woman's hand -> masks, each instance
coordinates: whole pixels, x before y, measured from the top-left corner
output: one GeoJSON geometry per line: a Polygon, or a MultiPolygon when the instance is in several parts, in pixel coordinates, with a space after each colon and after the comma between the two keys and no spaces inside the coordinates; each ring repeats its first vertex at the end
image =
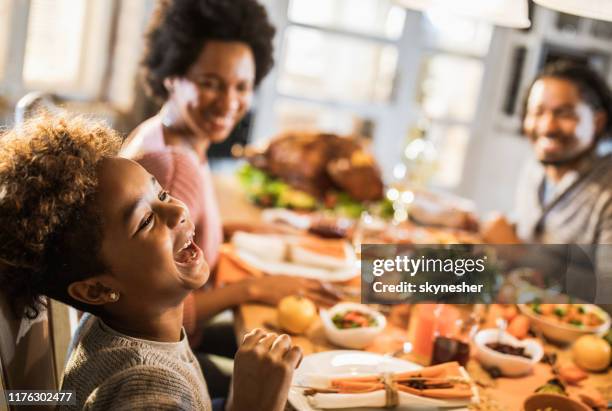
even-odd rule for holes
{"type": "Polygon", "coordinates": [[[247,293],[251,302],[261,303],[276,306],[283,297],[290,295],[300,295],[311,300],[317,305],[326,307],[334,305],[339,301],[340,297],[330,284],[315,280],[298,277],[288,276],[278,276],[274,275],[255,278],[247,280],[247,293]]]}
{"type": "Polygon", "coordinates": [[[302,358],[302,350],[296,346],[292,346],[290,337],[286,334],[278,335],[274,333],[269,333],[261,329],[255,329],[244,336],[243,342],[235,355],[232,388],[226,410],[231,411],[280,411],[284,410],[294,370],[299,364],[302,358]]]}

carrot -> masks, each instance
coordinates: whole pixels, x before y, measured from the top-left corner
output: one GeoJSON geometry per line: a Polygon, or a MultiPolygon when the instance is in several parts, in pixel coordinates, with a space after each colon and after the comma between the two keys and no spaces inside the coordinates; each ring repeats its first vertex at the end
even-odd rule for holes
{"type": "Polygon", "coordinates": [[[348,383],[343,384],[335,387],[341,393],[366,393],[375,391],[383,389],[385,385],[378,383],[352,383],[354,384],[348,383]]]}
{"type": "Polygon", "coordinates": [[[338,389],[338,393],[343,394],[357,394],[368,393],[380,390],[384,388],[385,387],[371,386],[373,387],[362,389],[338,389]]]}
{"type": "Polygon", "coordinates": [[[449,362],[447,363],[439,364],[434,366],[426,367],[419,370],[401,373],[396,374],[394,379],[397,381],[401,381],[403,378],[424,377],[424,378],[439,377],[449,375],[460,375],[459,369],[460,365],[456,362],[449,362]]]}
{"type": "Polygon", "coordinates": [[[406,386],[401,385],[396,388],[400,391],[415,395],[426,397],[437,398],[444,398],[448,399],[455,398],[468,398],[472,396],[472,391],[468,388],[457,388],[429,389],[421,390],[406,386]]]}
{"type": "Polygon", "coordinates": [[[332,379],[330,382],[332,385],[337,382],[379,382],[380,380],[380,376],[376,375],[370,375],[368,376],[363,376],[349,377],[332,379]]]}
{"type": "Polygon", "coordinates": [[[342,389],[346,388],[347,389],[367,389],[372,387],[378,385],[382,387],[383,385],[379,383],[375,382],[363,382],[343,381],[335,381],[332,385],[332,387],[342,389]]]}

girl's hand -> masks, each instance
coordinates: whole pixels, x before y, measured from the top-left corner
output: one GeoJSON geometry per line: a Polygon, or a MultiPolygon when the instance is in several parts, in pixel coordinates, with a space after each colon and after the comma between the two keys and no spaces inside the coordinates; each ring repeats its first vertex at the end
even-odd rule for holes
{"type": "Polygon", "coordinates": [[[254,329],[246,335],[235,357],[232,387],[227,408],[228,411],[283,411],[285,406],[294,371],[301,361],[302,357],[302,352],[300,348],[292,345],[290,337],[286,334],[278,335],[274,333],[269,333],[261,329],[254,329]]]}

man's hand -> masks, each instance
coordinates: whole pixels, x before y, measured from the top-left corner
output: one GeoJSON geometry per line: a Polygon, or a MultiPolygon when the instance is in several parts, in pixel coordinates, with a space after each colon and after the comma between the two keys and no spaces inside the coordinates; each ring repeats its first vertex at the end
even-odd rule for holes
{"type": "Polygon", "coordinates": [[[294,371],[302,359],[302,350],[296,346],[292,346],[290,337],[286,334],[278,335],[274,333],[269,333],[261,329],[255,329],[246,335],[235,357],[232,388],[227,409],[229,411],[283,411],[285,406],[294,371]]]}
{"type": "Polygon", "coordinates": [[[481,225],[480,233],[485,243],[492,244],[520,244],[521,241],[516,234],[514,227],[502,214],[495,214],[481,225]]]}

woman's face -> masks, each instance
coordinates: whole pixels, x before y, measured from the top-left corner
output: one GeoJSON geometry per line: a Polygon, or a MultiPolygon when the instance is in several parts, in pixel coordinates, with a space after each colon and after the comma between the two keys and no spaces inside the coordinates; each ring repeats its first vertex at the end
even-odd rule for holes
{"type": "Polygon", "coordinates": [[[109,267],[111,273],[104,275],[106,284],[120,295],[120,300],[107,306],[109,312],[133,313],[138,312],[144,314],[147,310],[160,311],[179,305],[190,290],[198,289],[208,280],[209,270],[202,252],[192,241],[194,233],[194,225],[184,204],[170,196],[145,169],[133,161],[121,158],[103,160],[99,168],[99,183],[98,204],[101,210],[103,238],[101,248],[101,258],[109,267]]]}
{"type": "Polygon", "coordinates": [[[181,118],[179,119],[197,136],[201,136],[213,143],[221,142],[227,138],[235,126],[242,118],[249,109],[252,99],[255,75],[255,65],[252,51],[248,45],[241,42],[219,41],[208,41],[184,77],[174,77],[166,80],[166,86],[169,91],[169,101],[181,118]]]}

